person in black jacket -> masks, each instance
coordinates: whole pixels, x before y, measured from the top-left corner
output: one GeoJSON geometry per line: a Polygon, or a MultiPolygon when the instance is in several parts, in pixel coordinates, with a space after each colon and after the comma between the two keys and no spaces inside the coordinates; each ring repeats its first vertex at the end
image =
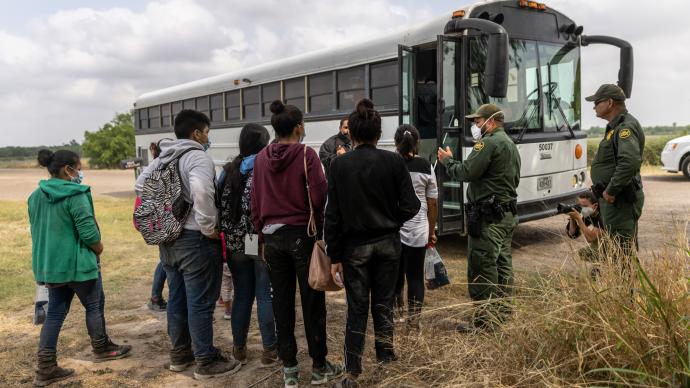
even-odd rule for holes
{"type": "Polygon", "coordinates": [[[338,133],[332,136],[325,141],[320,148],[319,153],[319,157],[324,167],[326,177],[328,178],[331,161],[338,156],[344,154],[352,149],[351,142],[349,135],[348,118],[344,118],[340,120],[339,131],[338,133]]]}
{"type": "Polygon", "coordinates": [[[356,378],[362,371],[361,359],[365,338],[370,298],[374,325],[376,357],[379,362],[390,362],[396,359],[393,347],[393,303],[401,254],[400,227],[419,212],[421,204],[415,193],[410,176],[403,158],[399,154],[375,148],[381,135],[381,117],[370,100],[364,99],[357,104],[356,110],[349,116],[350,135],[355,146],[354,150],[331,161],[324,231],[326,250],[332,261],[331,272],[336,283],[344,283],[347,299],[347,325],[345,335],[345,359],[347,375],[340,385],[348,387],[357,386],[356,378]]]}

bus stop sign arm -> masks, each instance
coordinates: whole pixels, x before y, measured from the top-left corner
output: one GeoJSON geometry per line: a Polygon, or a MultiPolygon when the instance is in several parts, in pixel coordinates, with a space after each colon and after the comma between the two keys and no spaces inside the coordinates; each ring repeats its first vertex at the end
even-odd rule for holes
{"type": "Polygon", "coordinates": [[[634,65],[633,56],[633,49],[629,42],[618,38],[613,37],[596,35],[594,36],[587,36],[583,35],[581,38],[581,46],[587,46],[590,44],[606,44],[621,48],[620,49],[620,61],[618,77],[618,85],[624,92],[627,98],[630,98],[632,89],[634,65]]]}
{"type": "Polygon", "coordinates": [[[484,90],[489,96],[499,98],[505,97],[507,93],[508,69],[508,45],[509,39],[506,30],[498,24],[488,20],[475,18],[465,19],[458,18],[452,20],[447,23],[444,29],[444,34],[448,35],[457,34],[469,29],[479,31],[489,35],[488,39],[487,58],[484,73],[484,90]]]}

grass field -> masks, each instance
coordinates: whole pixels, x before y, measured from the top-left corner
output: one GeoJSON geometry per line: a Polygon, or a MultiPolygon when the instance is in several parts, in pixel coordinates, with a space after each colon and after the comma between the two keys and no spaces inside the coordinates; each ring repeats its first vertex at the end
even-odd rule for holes
{"type": "MultiPolygon", "coordinates": [[[[396,350],[400,360],[386,367],[374,363],[372,330],[368,330],[362,386],[412,387],[449,386],[679,386],[690,383],[690,252],[686,225],[678,225],[675,231],[659,231],[666,243],[653,253],[643,258],[633,277],[624,277],[614,262],[604,263],[604,274],[599,282],[589,280],[587,265],[576,263],[567,271],[557,267],[540,273],[518,271],[512,318],[500,330],[475,336],[463,336],[453,332],[458,320],[467,317],[472,307],[468,301],[465,280],[466,262],[445,245],[442,252],[453,284],[438,290],[428,291],[421,331],[408,331],[402,324],[396,328],[396,350]]],[[[132,198],[96,196],[95,205],[105,247],[102,262],[108,327],[113,339],[133,344],[136,352],[131,358],[112,362],[106,366],[91,363],[81,307],[76,300],[61,333],[59,345],[60,361],[78,370],[78,375],[65,385],[69,387],[152,386],[241,386],[274,387],[280,383],[279,373],[259,369],[251,363],[233,377],[203,384],[196,383],[189,375],[171,373],[165,370],[168,344],[163,319],[142,307],[147,297],[152,273],[157,261],[157,250],[144,244],[131,225],[132,198]]],[[[25,201],[0,201],[0,226],[3,230],[4,244],[0,244],[0,330],[0,386],[28,385],[31,381],[39,328],[32,325],[34,285],[31,269],[31,246],[25,201]]],[[[333,360],[341,361],[345,308],[343,292],[328,295],[328,342],[333,360]]],[[[232,347],[227,322],[216,316],[217,343],[224,349],[232,347]]],[[[300,358],[304,370],[309,365],[301,324],[298,318],[300,358]]],[[[573,262],[572,252],[554,261],[573,262]]],[[[252,341],[258,344],[256,322],[252,326],[252,341]]]]}

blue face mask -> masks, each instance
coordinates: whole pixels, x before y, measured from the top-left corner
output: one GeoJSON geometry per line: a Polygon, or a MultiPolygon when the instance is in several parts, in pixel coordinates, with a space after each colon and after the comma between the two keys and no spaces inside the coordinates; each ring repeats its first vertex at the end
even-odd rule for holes
{"type": "Polygon", "coordinates": [[[70,176],[71,180],[71,182],[78,184],[80,184],[82,183],[84,179],[84,175],[82,171],[81,170],[77,170],[71,167],[68,167],[77,173],[77,175],[75,176],[70,176]]]}
{"type": "Polygon", "coordinates": [[[203,144],[202,145],[202,146],[204,150],[205,151],[206,151],[210,148],[211,144],[210,140],[208,140],[207,143],[203,144]]]}

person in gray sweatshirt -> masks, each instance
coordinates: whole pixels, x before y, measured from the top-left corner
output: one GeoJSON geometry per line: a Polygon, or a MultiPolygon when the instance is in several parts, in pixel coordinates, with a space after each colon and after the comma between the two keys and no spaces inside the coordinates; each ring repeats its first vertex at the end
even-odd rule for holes
{"type": "Polygon", "coordinates": [[[180,237],[173,242],[159,245],[161,259],[168,278],[169,296],[167,310],[168,332],[171,342],[169,370],[180,373],[196,362],[194,377],[200,380],[232,374],[238,371],[241,365],[237,360],[225,358],[213,343],[213,311],[220,292],[222,273],[222,247],[218,235],[218,211],[215,204],[215,169],[212,159],[205,152],[209,146],[209,119],[205,114],[191,110],[182,110],[175,118],[174,129],[177,140],[165,140],[160,143],[161,155],[150,164],[138,178],[135,185],[136,195],[141,195],[145,180],[163,163],[172,161],[179,157],[179,166],[184,200],[193,205],[180,237]]]}

